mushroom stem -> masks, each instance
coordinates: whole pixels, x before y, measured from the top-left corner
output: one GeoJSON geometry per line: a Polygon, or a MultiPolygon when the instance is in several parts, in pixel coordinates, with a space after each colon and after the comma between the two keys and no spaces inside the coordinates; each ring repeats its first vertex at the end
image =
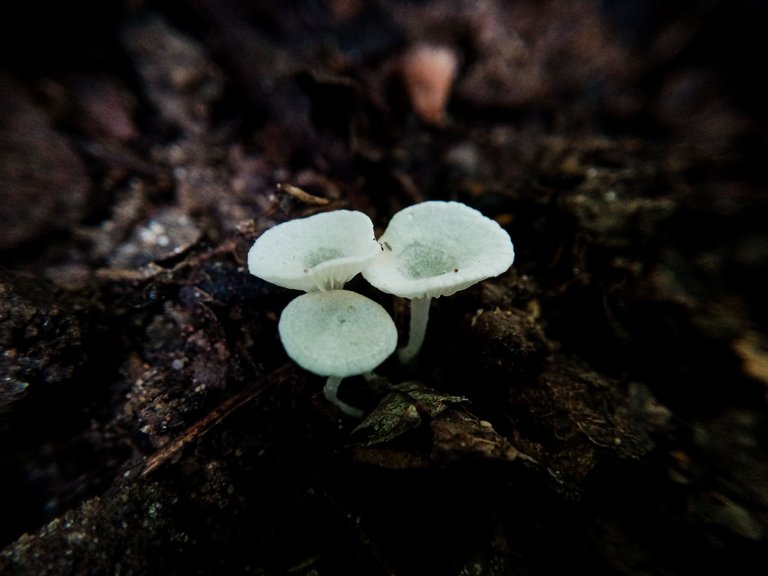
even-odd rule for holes
{"type": "Polygon", "coordinates": [[[421,348],[425,337],[428,320],[431,301],[431,297],[412,298],[410,307],[411,313],[409,331],[409,339],[407,345],[398,350],[398,356],[401,362],[405,364],[411,363],[421,348]]]}
{"type": "Polygon", "coordinates": [[[342,380],[342,377],[329,376],[324,387],[323,391],[326,399],[337,406],[344,414],[357,418],[361,418],[365,413],[360,409],[352,406],[340,400],[337,395],[339,385],[342,380]]]}

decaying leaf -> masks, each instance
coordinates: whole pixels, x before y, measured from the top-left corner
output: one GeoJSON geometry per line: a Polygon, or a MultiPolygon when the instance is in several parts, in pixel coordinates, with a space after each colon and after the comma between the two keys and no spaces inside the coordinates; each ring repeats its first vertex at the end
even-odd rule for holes
{"type": "Polygon", "coordinates": [[[387,442],[421,425],[423,415],[433,419],[451,405],[466,402],[466,398],[459,396],[447,395],[433,389],[429,388],[418,382],[409,381],[393,386],[391,391],[382,400],[374,411],[356,428],[355,432],[370,430],[371,434],[366,444],[371,445],[387,442]]]}
{"type": "Polygon", "coordinates": [[[508,440],[496,432],[491,424],[456,406],[467,401],[464,397],[443,394],[418,382],[406,382],[392,387],[392,391],[382,400],[377,408],[357,428],[354,432],[371,431],[370,437],[356,452],[358,460],[388,468],[401,468],[424,467],[430,463],[455,461],[465,457],[476,457],[505,460],[514,460],[518,458],[533,462],[533,459],[517,450],[508,440]],[[421,425],[427,419],[431,434],[431,447],[423,453],[414,448],[400,449],[382,445],[421,425]]]}
{"type": "Polygon", "coordinates": [[[435,460],[442,461],[452,461],[467,456],[506,460],[514,460],[518,458],[533,462],[533,459],[517,450],[508,440],[496,432],[491,423],[480,419],[468,412],[463,410],[451,408],[442,412],[431,424],[433,435],[432,455],[435,460]]]}

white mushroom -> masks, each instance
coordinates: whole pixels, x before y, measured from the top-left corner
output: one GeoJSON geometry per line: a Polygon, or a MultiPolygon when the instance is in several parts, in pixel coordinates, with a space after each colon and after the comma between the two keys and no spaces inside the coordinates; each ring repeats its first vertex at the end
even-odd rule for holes
{"type": "Polygon", "coordinates": [[[376,242],[372,222],[368,216],[358,211],[336,210],[282,223],[264,232],[254,243],[248,254],[248,266],[251,273],[260,278],[283,287],[305,291],[338,289],[368,265],[381,251],[381,246],[376,242]]]}
{"type": "Polygon", "coordinates": [[[390,316],[382,306],[362,295],[346,290],[333,290],[321,292],[309,292],[291,301],[282,312],[278,327],[281,340],[287,353],[299,366],[315,374],[328,377],[324,390],[326,398],[348,414],[359,418],[363,412],[339,400],[337,394],[338,385],[344,377],[369,373],[382,363],[395,350],[397,342],[397,330],[390,316]]]}
{"type": "Polygon", "coordinates": [[[410,362],[422,347],[426,329],[431,298],[451,295],[480,281],[504,273],[514,261],[514,248],[508,233],[495,221],[482,215],[479,211],[457,202],[429,201],[408,207],[395,214],[379,241],[385,250],[362,272],[367,281],[384,292],[411,299],[410,335],[407,345],[397,352],[402,362],[410,362]]]}

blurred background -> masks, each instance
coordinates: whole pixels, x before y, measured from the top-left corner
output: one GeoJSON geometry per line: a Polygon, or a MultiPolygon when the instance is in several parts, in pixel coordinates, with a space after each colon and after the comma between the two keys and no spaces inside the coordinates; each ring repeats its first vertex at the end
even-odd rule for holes
{"type": "MultiPolygon", "coordinates": [[[[768,5],[758,0],[547,0],[281,0],[72,1],[30,0],[0,7],[0,511],[0,568],[9,574],[194,573],[315,574],[654,574],[763,573],[768,535],[767,390],[768,380],[768,247],[766,37],[768,5]],[[517,255],[512,271],[458,296],[435,301],[427,345],[415,374],[386,363],[381,372],[391,385],[417,379],[423,395],[353,383],[352,392],[373,417],[360,429],[321,401],[319,380],[289,363],[276,336],[276,321],[293,294],[247,275],[244,256],[256,236],[276,223],[326,210],[349,208],[368,213],[380,234],[399,208],[430,199],[462,201],[498,221],[512,235],[517,255]]],[[[381,301],[404,331],[408,306],[355,281],[349,287],[381,301]]]]}

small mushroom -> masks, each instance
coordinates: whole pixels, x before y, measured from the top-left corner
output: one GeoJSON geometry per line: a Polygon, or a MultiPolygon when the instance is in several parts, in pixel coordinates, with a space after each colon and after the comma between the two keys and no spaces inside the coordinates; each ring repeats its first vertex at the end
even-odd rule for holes
{"type": "Polygon", "coordinates": [[[335,210],[285,222],[266,231],[255,241],[248,255],[248,266],[251,274],[282,287],[305,291],[338,289],[368,265],[381,251],[381,247],[375,239],[372,222],[368,216],[359,211],[335,210]]]}
{"type": "Polygon", "coordinates": [[[508,233],[496,222],[470,207],[458,202],[428,201],[408,207],[395,214],[379,240],[385,250],[362,273],[369,283],[384,292],[411,299],[410,333],[407,345],[398,351],[399,359],[405,363],[410,362],[420,350],[424,340],[431,298],[451,295],[480,281],[503,273],[513,264],[514,248],[508,233]]]}
{"type": "Polygon", "coordinates": [[[383,307],[366,297],[348,290],[332,290],[321,292],[309,292],[292,300],[282,312],[278,327],[281,340],[288,355],[300,366],[310,372],[328,377],[324,389],[325,398],[337,405],[345,414],[357,417],[362,416],[362,411],[345,403],[338,399],[337,392],[340,382],[345,377],[370,373],[395,351],[397,340],[397,331],[392,319],[383,307]]]}

